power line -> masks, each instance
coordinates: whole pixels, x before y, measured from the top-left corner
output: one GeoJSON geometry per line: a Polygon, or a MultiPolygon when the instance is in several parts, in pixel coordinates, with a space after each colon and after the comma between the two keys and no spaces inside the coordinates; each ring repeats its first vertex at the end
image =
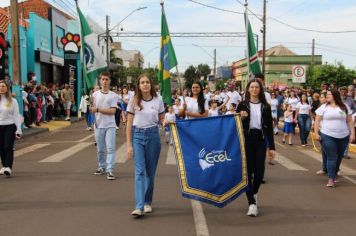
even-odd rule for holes
{"type": "MultiPolygon", "coordinates": [[[[337,34],[352,33],[356,33],[356,30],[352,30],[334,31],[324,31],[320,30],[310,29],[294,26],[290,24],[284,22],[274,17],[267,17],[267,19],[272,20],[278,23],[298,31],[304,31],[317,33],[328,34],[337,34]]],[[[243,14],[245,13],[232,11],[226,9],[220,8],[206,4],[193,0],[187,0],[189,1],[203,6],[221,11],[237,14],[243,14]]],[[[253,11],[248,8],[247,8],[249,12],[251,12],[254,16],[260,20],[261,20],[261,15],[259,14],[254,13],[253,11]]],[[[238,0],[237,0],[239,4],[243,5],[244,6],[245,5],[238,0]]]]}
{"type": "Polygon", "coordinates": [[[321,50],[322,50],[331,52],[344,55],[356,57],[356,54],[353,54],[342,52],[335,50],[327,48],[319,47],[314,47],[321,50]]]}

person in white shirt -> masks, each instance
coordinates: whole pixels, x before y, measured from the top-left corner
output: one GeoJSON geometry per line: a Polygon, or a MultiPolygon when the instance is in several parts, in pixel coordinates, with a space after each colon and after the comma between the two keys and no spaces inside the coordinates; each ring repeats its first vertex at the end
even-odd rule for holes
{"type": "Polygon", "coordinates": [[[168,106],[167,108],[167,112],[164,119],[163,126],[165,127],[166,141],[167,144],[173,145],[173,141],[169,125],[169,123],[175,122],[176,120],[176,116],[175,114],[172,106],[168,106]]]}
{"type": "Polygon", "coordinates": [[[177,120],[178,118],[179,120],[179,111],[183,109],[183,105],[180,99],[181,98],[176,98],[173,106],[172,106],[174,114],[175,114],[177,120]]]}
{"type": "Polygon", "coordinates": [[[135,210],[130,214],[137,218],[142,216],[146,213],[152,213],[152,202],[153,196],[155,175],[159,158],[161,148],[159,130],[159,123],[163,122],[165,110],[162,98],[158,97],[154,88],[152,79],[150,79],[147,75],[143,74],[138,77],[135,96],[130,99],[127,109],[128,114],[126,134],[127,140],[127,150],[128,158],[134,158],[135,168],[135,210]]]}
{"type": "Polygon", "coordinates": [[[22,133],[21,125],[23,117],[19,113],[19,108],[17,100],[13,98],[9,87],[4,80],[0,80],[0,154],[2,167],[0,170],[0,174],[3,175],[4,174],[9,177],[12,173],[14,158],[14,143],[16,138],[20,138],[22,133]]]}
{"type": "Polygon", "coordinates": [[[230,99],[227,104],[227,108],[229,109],[231,103],[233,103],[237,105],[238,107],[239,101],[240,103],[242,99],[240,95],[237,91],[234,90],[235,87],[233,85],[229,85],[229,92],[226,94],[230,99]]]}
{"type": "Polygon", "coordinates": [[[319,107],[316,111],[316,117],[314,125],[316,139],[321,141],[323,151],[326,157],[327,163],[326,162],[327,169],[328,181],[326,187],[335,187],[336,177],[346,148],[349,142],[352,143],[355,139],[354,125],[352,121],[352,113],[350,108],[342,102],[339,92],[335,89],[331,89],[327,94],[326,99],[327,103],[319,107]],[[321,120],[322,124],[319,135],[317,131],[319,130],[321,120]]]}
{"type": "Polygon", "coordinates": [[[94,175],[101,175],[106,172],[107,180],[115,180],[114,172],[115,160],[116,130],[115,115],[118,97],[118,95],[110,90],[110,82],[111,84],[110,74],[107,72],[101,72],[100,78],[101,90],[93,93],[93,104],[91,104],[90,111],[95,113],[95,138],[97,145],[97,153],[98,167],[97,171],[95,171],[94,175]]]}
{"type": "Polygon", "coordinates": [[[295,120],[295,124],[297,121],[299,128],[300,137],[301,141],[301,144],[303,147],[308,145],[307,140],[308,142],[308,137],[310,132],[311,126],[311,107],[309,104],[307,96],[303,94],[299,103],[297,104],[296,109],[296,114],[294,118],[295,120]]]}
{"type": "Polygon", "coordinates": [[[287,110],[284,113],[284,122],[283,131],[284,133],[282,142],[284,143],[286,142],[286,138],[288,138],[288,144],[291,145],[292,145],[292,136],[294,133],[294,120],[293,116],[292,105],[289,104],[285,106],[287,106],[287,110]]]}
{"type": "Polygon", "coordinates": [[[208,116],[208,112],[209,108],[208,101],[204,98],[203,89],[202,85],[198,82],[194,82],[191,89],[192,93],[191,97],[185,97],[185,102],[183,106],[183,109],[180,111],[179,116],[181,117],[185,116],[186,119],[190,119],[206,117],[208,116]]]}
{"type": "MultiPolygon", "coordinates": [[[[229,100],[229,97],[224,103],[219,106],[218,105],[218,101],[216,100],[211,100],[211,108],[209,109],[208,116],[211,117],[219,116],[220,114],[220,109],[226,105],[226,104],[229,100]]],[[[235,107],[236,109],[236,106],[235,107]]]]}
{"type": "Polygon", "coordinates": [[[225,114],[226,115],[236,114],[236,111],[237,105],[233,103],[231,103],[229,109],[225,114]]]}
{"type": "Polygon", "coordinates": [[[274,130],[274,134],[278,134],[278,107],[279,103],[275,92],[272,92],[271,97],[271,102],[270,102],[272,114],[274,130]]]}
{"type": "Polygon", "coordinates": [[[121,106],[122,110],[122,119],[123,123],[126,123],[127,117],[127,111],[126,111],[128,103],[131,97],[133,97],[131,90],[130,92],[125,86],[122,90],[121,98],[122,100],[121,106]]]}

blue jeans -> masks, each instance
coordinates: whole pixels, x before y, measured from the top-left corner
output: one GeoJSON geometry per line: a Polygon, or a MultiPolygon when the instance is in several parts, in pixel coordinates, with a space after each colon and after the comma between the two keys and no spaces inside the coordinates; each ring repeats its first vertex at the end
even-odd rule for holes
{"type": "Polygon", "coordinates": [[[116,147],[115,149],[116,141],[116,130],[115,126],[110,128],[96,128],[95,131],[95,139],[97,143],[97,152],[98,164],[99,168],[107,169],[106,170],[107,172],[112,171],[114,171],[115,161],[115,153],[116,147]]]}
{"type": "Polygon", "coordinates": [[[93,123],[94,125],[94,118],[95,120],[94,115],[93,113],[89,111],[89,105],[85,114],[86,123],[87,127],[88,128],[92,126],[93,123]]]}
{"type": "Polygon", "coordinates": [[[134,157],[135,171],[135,201],[136,209],[141,209],[142,211],[145,205],[151,205],[152,201],[154,186],[154,181],[155,175],[160,153],[161,146],[160,142],[160,138],[158,130],[158,127],[154,127],[143,129],[133,127],[133,141],[132,139],[134,157]]]}
{"type": "Polygon", "coordinates": [[[311,127],[311,120],[309,115],[305,114],[299,114],[298,117],[299,132],[300,134],[301,144],[307,144],[307,142],[311,127]]]}
{"type": "Polygon", "coordinates": [[[349,140],[349,136],[347,136],[343,138],[338,139],[321,133],[322,147],[323,150],[326,157],[326,162],[327,172],[329,179],[331,179],[335,180],[337,175],[337,173],[340,167],[341,161],[342,159],[349,140]]]}

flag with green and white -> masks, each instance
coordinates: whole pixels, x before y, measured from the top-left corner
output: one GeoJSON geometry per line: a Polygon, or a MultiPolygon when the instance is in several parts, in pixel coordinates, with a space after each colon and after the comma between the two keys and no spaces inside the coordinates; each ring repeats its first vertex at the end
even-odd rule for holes
{"type": "Polygon", "coordinates": [[[160,58],[158,76],[158,80],[160,83],[163,102],[169,105],[172,105],[171,91],[171,87],[170,70],[177,65],[177,61],[175,53],[169,33],[168,25],[166,19],[163,7],[162,5],[161,29],[160,50],[160,58]]]}
{"type": "Polygon", "coordinates": [[[251,25],[248,19],[248,16],[245,11],[245,19],[247,35],[248,39],[247,40],[248,47],[247,48],[248,51],[247,56],[248,54],[247,62],[249,66],[249,72],[253,74],[253,75],[262,74],[262,70],[260,61],[259,60],[258,53],[256,48],[251,25]]]}
{"type": "Polygon", "coordinates": [[[107,70],[107,65],[105,55],[102,54],[101,49],[98,44],[98,35],[92,31],[89,25],[87,20],[81,11],[78,6],[78,11],[81,27],[81,31],[82,39],[82,47],[84,50],[84,57],[85,61],[84,72],[84,87],[86,91],[87,91],[95,86],[97,78],[99,77],[100,73],[107,70]]]}

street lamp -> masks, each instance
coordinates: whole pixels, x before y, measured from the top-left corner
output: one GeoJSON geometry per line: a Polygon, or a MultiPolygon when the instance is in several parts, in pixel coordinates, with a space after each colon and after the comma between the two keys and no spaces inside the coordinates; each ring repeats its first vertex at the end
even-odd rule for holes
{"type": "Polygon", "coordinates": [[[118,23],[113,27],[113,28],[109,29],[109,16],[106,16],[106,30],[105,32],[98,35],[98,44],[99,42],[101,37],[103,37],[106,39],[106,43],[107,61],[107,67],[109,71],[110,58],[109,41],[110,33],[113,29],[118,26],[130,16],[135,12],[148,8],[145,5],[145,7],[141,7],[137,8],[132,11],[118,23]]]}
{"type": "Polygon", "coordinates": [[[193,44],[191,45],[199,48],[202,50],[213,59],[214,65],[213,63],[214,67],[213,69],[214,71],[214,77],[216,77],[216,49],[214,49],[214,56],[209,53],[206,49],[197,44],[193,44]]]}

